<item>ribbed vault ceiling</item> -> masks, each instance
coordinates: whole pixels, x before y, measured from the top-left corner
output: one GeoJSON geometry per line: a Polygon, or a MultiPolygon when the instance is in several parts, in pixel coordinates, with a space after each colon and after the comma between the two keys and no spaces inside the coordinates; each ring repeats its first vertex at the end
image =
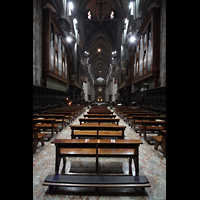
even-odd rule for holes
{"type": "Polygon", "coordinates": [[[83,51],[88,51],[93,74],[96,80],[99,76],[99,71],[101,71],[101,76],[105,79],[107,74],[109,70],[110,64],[112,60],[112,51],[117,49],[120,37],[119,36],[119,25],[121,28],[121,20],[125,18],[128,10],[129,1],[127,0],[73,0],[74,6],[74,10],[75,16],[79,22],[79,29],[81,45],[83,51]],[[115,18],[111,20],[109,18],[111,10],[114,10],[115,14],[115,18]],[[90,10],[92,14],[92,19],[90,20],[87,19],[87,12],[90,10]],[[102,10],[100,14],[100,5],[94,3],[107,3],[102,5],[102,10]],[[103,20],[99,19],[102,15],[103,20]],[[99,53],[98,49],[102,50],[99,53]]]}

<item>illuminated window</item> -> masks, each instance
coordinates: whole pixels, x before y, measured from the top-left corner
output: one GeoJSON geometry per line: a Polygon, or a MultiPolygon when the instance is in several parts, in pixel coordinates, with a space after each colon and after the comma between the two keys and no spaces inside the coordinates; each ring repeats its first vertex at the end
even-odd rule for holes
{"type": "Polygon", "coordinates": [[[73,9],[73,4],[70,0],[69,4],[68,9],[69,7],[69,16],[73,15],[72,14],[72,12],[71,12],[73,9]]]}
{"type": "Polygon", "coordinates": [[[115,18],[114,17],[114,11],[111,11],[110,18],[111,19],[115,18]]]}
{"type": "Polygon", "coordinates": [[[91,19],[92,18],[91,11],[88,11],[88,19],[91,19]]]}

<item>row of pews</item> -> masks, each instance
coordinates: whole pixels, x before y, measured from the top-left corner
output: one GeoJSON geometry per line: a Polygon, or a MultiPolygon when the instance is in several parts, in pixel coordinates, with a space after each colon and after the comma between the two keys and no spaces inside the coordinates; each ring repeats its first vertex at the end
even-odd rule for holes
{"type": "Polygon", "coordinates": [[[79,118],[80,124],[74,125],[68,125],[71,129],[71,139],[54,139],[51,143],[55,144],[55,173],[47,176],[42,185],[52,187],[56,186],[77,187],[96,187],[94,188],[103,187],[140,187],[143,191],[145,187],[149,187],[151,186],[146,176],[141,176],[139,173],[139,146],[144,143],[140,140],[130,140],[124,139],[124,133],[126,126],[119,125],[119,119],[105,106],[94,106],[84,116],[84,118],[79,118]],[[66,157],[94,157],[96,160],[96,169],[95,173],[90,173],[89,175],[65,174],[59,173],[59,168],[62,158],[64,167],[65,169],[66,161],[66,157]],[[99,157],[124,157],[128,159],[129,167],[129,175],[120,174],[104,175],[99,172],[99,157]],[[134,164],[135,170],[135,175],[132,174],[132,163],[134,164]]]}
{"type": "Polygon", "coordinates": [[[45,146],[44,139],[50,140],[53,137],[54,133],[58,134],[60,127],[60,131],[62,129],[72,122],[75,118],[82,114],[85,111],[86,107],[82,106],[71,106],[69,107],[65,107],[54,109],[49,110],[44,112],[40,114],[33,114],[33,153],[35,153],[39,142],[41,142],[42,146],[45,146]],[[47,131],[45,130],[50,130],[50,132],[40,133],[45,131],[47,131]]]}
{"type": "Polygon", "coordinates": [[[131,108],[127,106],[121,106],[115,105],[113,110],[114,110],[116,114],[117,114],[134,129],[137,134],[137,131],[141,137],[143,133],[144,140],[149,144],[155,144],[154,149],[157,149],[159,145],[161,146],[163,151],[164,157],[166,157],[166,116],[162,116],[158,115],[158,113],[148,111],[139,109],[140,108],[131,108]],[[150,134],[157,134],[154,136],[147,136],[150,134]]]}

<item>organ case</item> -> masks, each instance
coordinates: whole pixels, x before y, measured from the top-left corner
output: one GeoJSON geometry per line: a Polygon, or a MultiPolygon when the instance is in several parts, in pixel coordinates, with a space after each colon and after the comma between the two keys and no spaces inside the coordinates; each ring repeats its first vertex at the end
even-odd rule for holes
{"type": "Polygon", "coordinates": [[[160,8],[156,7],[155,7],[151,9],[151,10],[144,21],[137,34],[137,38],[139,39],[137,40],[133,49],[133,53],[134,57],[133,66],[134,67],[133,74],[132,84],[133,84],[147,78],[151,76],[155,76],[155,86],[156,88],[158,84],[157,81],[159,75],[160,61],[160,8]]]}
{"type": "Polygon", "coordinates": [[[47,87],[47,80],[48,78],[61,83],[64,84],[69,83],[68,71],[67,64],[67,48],[66,37],[56,18],[53,13],[50,9],[43,9],[43,14],[42,41],[42,47],[43,55],[42,62],[43,68],[42,66],[43,74],[44,86],[47,87]]]}

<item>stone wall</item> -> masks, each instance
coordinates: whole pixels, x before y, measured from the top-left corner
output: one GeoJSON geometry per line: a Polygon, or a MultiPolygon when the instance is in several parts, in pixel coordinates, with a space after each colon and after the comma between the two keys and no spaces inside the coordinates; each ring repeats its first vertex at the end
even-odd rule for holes
{"type": "Polygon", "coordinates": [[[41,0],[33,0],[33,85],[41,86],[42,85],[41,81],[42,83],[42,13],[41,0]]]}

